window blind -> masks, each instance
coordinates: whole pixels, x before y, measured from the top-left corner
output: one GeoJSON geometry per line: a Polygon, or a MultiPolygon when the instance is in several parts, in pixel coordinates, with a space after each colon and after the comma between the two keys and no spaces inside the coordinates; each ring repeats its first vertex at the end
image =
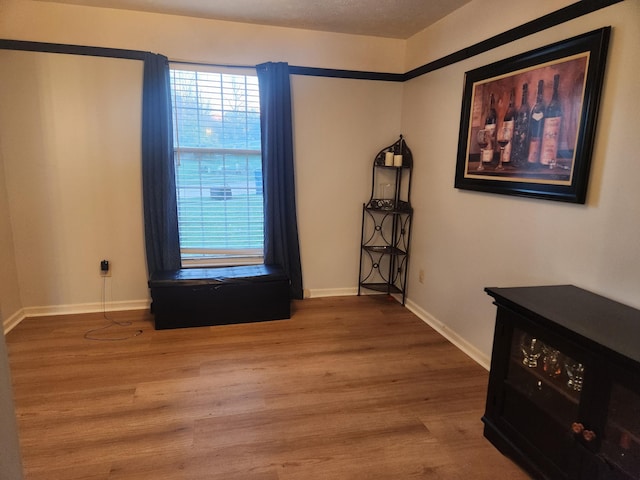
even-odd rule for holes
{"type": "Polygon", "coordinates": [[[257,76],[171,69],[171,80],[173,100],[176,179],[180,241],[183,261],[233,264],[261,261],[263,249],[263,210],[259,96],[257,76]]]}

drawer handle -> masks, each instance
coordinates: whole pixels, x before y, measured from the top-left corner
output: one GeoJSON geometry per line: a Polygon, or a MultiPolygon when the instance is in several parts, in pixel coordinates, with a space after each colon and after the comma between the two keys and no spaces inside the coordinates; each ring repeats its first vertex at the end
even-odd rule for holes
{"type": "Polygon", "coordinates": [[[586,429],[583,424],[578,422],[574,422],[571,426],[572,432],[577,435],[582,435],[582,436],[586,442],[592,442],[596,437],[596,432],[586,429]]]}
{"type": "Polygon", "coordinates": [[[584,432],[584,425],[580,423],[576,422],[575,422],[571,424],[571,429],[574,434],[580,434],[584,432]]]}

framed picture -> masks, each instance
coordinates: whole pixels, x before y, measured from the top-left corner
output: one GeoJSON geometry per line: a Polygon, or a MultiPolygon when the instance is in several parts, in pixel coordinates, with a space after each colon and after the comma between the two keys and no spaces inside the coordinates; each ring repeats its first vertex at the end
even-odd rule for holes
{"type": "Polygon", "coordinates": [[[610,31],[610,26],[466,72],[463,97],[455,180],[455,188],[579,203],[585,202],[601,90],[610,31]]]}

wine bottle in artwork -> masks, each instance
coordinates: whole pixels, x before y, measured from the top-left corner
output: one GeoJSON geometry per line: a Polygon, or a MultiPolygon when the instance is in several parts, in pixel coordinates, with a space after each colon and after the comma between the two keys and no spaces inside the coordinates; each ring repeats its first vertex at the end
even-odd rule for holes
{"type": "Polygon", "coordinates": [[[528,83],[523,83],[521,103],[516,115],[514,125],[514,131],[512,137],[511,157],[512,165],[516,167],[520,167],[526,164],[528,155],[529,143],[529,123],[531,108],[528,102],[528,83]]]}
{"type": "Polygon", "coordinates": [[[528,167],[534,168],[539,166],[545,111],[545,107],[543,98],[544,82],[543,80],[539,80],[538,85],[536,101],[532,109],[530,118],[529,137],[528,167]]]}
{"type": "Polygon", "coordinates": [[[492,161],[494,156],[494,151],[496,143],[496,133],[497,115],[495,107],[495,99],[492,92],[490,95],[490,107],[486,116],[484,129],[488,137],[488,145],[482,151],[482,163],[488,163],[492,161]]]}
{"type": "Polygon", "coordinates": [[[554,77],[553,92],[552,99],[546,109],[545,114],[542,140],[540,162],[542,166],[554,168],[556,164],[557,158],[560,129],[562,117],[562,108],[558,96],[559,76],[557,73],[554,77]]]}
{"type": "MultiPolygon", "coordinates": [[[[505,145],[502,155],[502,163],[509,163],[511,159],[512,145],[510,141],[513,137],[515,122],[516,113],[514,105],[515,97],[515,89],[512,87],[510,94],[510,99],[508,107],[503,119],[503,125],[501,131],[506,133],[509,140],[505,145]]],[[[498,139],[499,143],[500,139],[498,139]]]]}

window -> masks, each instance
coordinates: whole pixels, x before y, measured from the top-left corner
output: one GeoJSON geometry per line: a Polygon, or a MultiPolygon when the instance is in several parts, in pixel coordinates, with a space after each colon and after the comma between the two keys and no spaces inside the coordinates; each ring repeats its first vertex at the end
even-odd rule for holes
{"type": "Polygon", "coordinates": [[[182,260],[184,265],[210,264],[229,265],[263,262],[263,205],[259,97],[257,76],[215,72],[171,69],[171,80],[179,231],[182,260]]]}

